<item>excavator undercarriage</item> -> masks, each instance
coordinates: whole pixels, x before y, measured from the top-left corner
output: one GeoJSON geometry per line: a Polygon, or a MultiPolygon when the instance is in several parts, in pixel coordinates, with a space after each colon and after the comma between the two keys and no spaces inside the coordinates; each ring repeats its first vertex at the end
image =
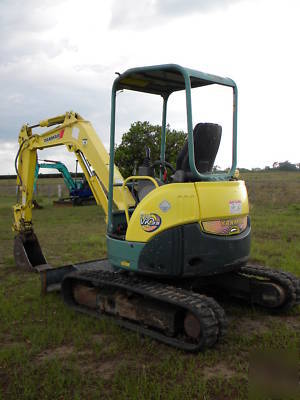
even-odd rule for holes
{"type": "Polygon", "coordinates": [[[209,348],[218,342],[226,333],[227,322],[224,310],[216,300],[222,300],[226,296],[238,302],[242,301],[249,304],[265,308],[274,313],[282,313],[295,306],[300,304],[300,280],[289,273],[257,265],[247,265],[236,272],[211,277],[188,280],[164,280],[159,282],[144,276],[137,276],[125,271],[114,271],[108,260],[104,259],[61,267],[56,269],[46,269],[41,272],[42,294],[61,290],[65,303],[73,309],[100,319],[113,319],[120,326],[140,333],[177,348],[193,352],[209,348]]]}
{"type": "Polygon", "coordinates": [[[226,325],[224,312],[214,299],[195,293],[144,278],[130,276],[125,272],[116,273],[95,271],[68,274],[62,284],[62,293],[66,303],[77,310],[99,318],[114,318],[118,325],[151,337],[174,347],[190,351],[197,351],[214,345],[224,332],[226,325]]]}

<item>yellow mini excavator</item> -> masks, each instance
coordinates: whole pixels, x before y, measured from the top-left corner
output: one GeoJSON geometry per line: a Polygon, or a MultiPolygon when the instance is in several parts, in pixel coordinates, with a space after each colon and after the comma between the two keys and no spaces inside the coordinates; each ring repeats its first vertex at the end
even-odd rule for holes
{"type": "Polygon", "coordinates": [[[237,88],[234,81],[171,64],[130,69],[118,76],[113,83],[111,105],[110,150],[108,154],[90,123],[74,112],[45,120],[35,125],[23,125],[19,135],[19,148],[15,162],[20,199],[14,207],[14,258],[17,266],[40,272],[43,291],[61,290],[65,303],[79,311],[100,318],[112,319],[122,326],[175,347],[189,351],[197,351],[213,346],[226,331],[226,319],[223,308],[207,293],[225,293],[232,297],[276,311],[285,310],[300,303],[300,280],[289,273],[247,263],[250,251],[250,225],[248,199],[245,183],[235,177],[237,132],[237,88]],[[76,156],[97,202],[104,210],[107,220],[107,258],[54,268],[47,264],[32,225],[32,199],[37,150],[63,145],[76,156]],[[114,164],[116,95],[119,90],[131,90],[161,96],[163,103],[160,160],[150,160],[149,153],[135,175],[124,179],[114,164]],[[233,109],[232,167],[228,173],[214,173],[213,167],[221,139],[222,127],[212,123],[197,123],[193,129],[191,89],[214,84],[232,88],[233,109]],[[165,159],[167,103],[170,95],[178,91],[185,91],[187,123],[187,141],[178,155],[176,169],[165,159]],[[45,133],[39,134],[32,132],[37,127],[50,127],[45,133]],[[171,170],[169,181],[165,180],[167,170],[171,170]]]}

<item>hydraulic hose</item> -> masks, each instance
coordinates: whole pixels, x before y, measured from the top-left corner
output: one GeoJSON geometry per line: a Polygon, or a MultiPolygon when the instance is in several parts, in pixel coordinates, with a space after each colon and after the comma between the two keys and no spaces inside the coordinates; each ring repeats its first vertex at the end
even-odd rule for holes
{"type": "Polygon", "coordinates": [[[15,170],[18,177],[20,181],[21,186],[23,186],[22,178],[21,177],[18,170],[17,163],[19,155],[25,142],[26,141],[23,141],[20,146],[18,150],[17,154],[15,158],[15,170]]]}

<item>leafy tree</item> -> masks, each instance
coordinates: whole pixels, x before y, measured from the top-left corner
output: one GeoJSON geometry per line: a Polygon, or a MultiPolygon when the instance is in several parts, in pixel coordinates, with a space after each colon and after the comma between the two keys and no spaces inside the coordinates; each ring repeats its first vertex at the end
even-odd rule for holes
{"type": "MultiPolygon", "coordinates": [[[[122,174],[125,178],[133,174],[135,167],[141,165],[145,157],[147,147],[149,147],[151,152],[151,161],[160,160],[161,129],[161,125],[153,125],[146,121],[142,122],[138,121],[130,125],[130,130],[123,135],[120,145],[116,146],[115,153],[115,162],[122,174]]],[[[166,134],[166,161],[170,162],[175,168],[177,156],[182,148],[187,136],[187,134],[182,131],[171,130],[169,125],[167,125],[166,134]]]]}
{"type": "Polygon", "coordinates": [[[283,162],[279,163],[279,167],[278,168],[279,170],[288,171],[293,171],[297,170],[297,169],[296,165],[293,164],[288,161],[283,162]]]}
{"type": "Polygon", "coordinates": [[[297,168],[297,164],[293,164],[288,161],[283,161],[285,162],[274,162],[273,165],[273,169],[275,169],[285,171],[295,171],[299,168],[297,168]]]}

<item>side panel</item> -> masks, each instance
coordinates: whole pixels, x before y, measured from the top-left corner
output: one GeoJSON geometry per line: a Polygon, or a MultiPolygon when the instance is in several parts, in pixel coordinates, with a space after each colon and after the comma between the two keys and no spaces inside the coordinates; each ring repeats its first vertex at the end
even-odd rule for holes
{"type": "Polygon", "coordinates": [[[194,183],[180,183],[161,186],[148,194],[138,205],[132,215],[129,222],[126,237],[126,241],[146,242],[159,233],[172,227],[198,221],[199,219],[199,210],[198,199],[195,188],[194,183]]]}
{"type": "Polygon", "coordinates": [[[132,243],[122,240],[115,239],[107,236],[107,250],[108,258],[111,264],[115,267],[119,267],[123,269],[130,270],[137,270],[138,266],[138,261],[140,253],[144,247],[144,243],[132,243]]]}
{"type": "Polygon", "coordinates": [[[248,261],[250,251],[251,231],[249,217],[246,230],[239,234],[230,236],[219,236],[204,233],[201,229],[199,223],[186,224],[180,227],[172,228],[161,233],[145,244],[140,254],[138,262],[138,271],[144,274],[168,277],[185,277],[206,276],[225,273],[238,269],[248,261]]]}
{"type": "Polygon", "coordinates": [[[249,215],[249,210],[248,199],[246,187],[244,181],[227,181],[225,182],[199,182],[195,183],[195,186],[199,201],[200,213],[200,220],[215,219],[231,217],[242,215],[249,215]]]}
{"type": "Polygon", "coordinates": [[[130,219],[126,235],[126,241],[147,242],[160,233],[170,228],[204,220],[211,220],[238,216],[243,215],[248,215],[249,211],[247,192],[244,181],[228,181],[224,182],[205,182],[168,184],[155,189],[146,196],[137,206],[130,219]]]}

